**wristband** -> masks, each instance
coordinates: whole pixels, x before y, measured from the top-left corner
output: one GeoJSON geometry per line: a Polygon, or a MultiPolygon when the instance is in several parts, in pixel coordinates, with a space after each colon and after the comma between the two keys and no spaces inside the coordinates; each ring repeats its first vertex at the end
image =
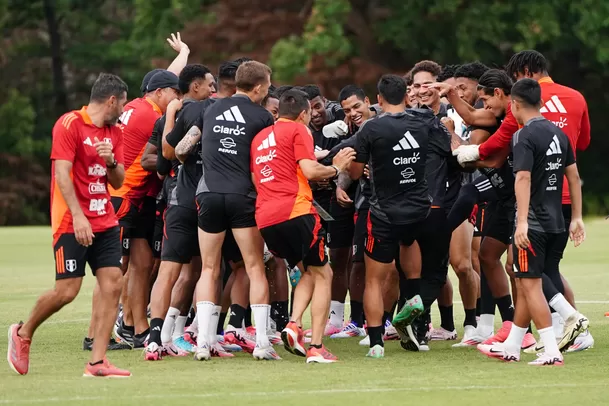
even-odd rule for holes
{"type": "Polygon", "coordinates": [[[336,170],[336,175],[335,173],[334,178],[338,177],[339,173],[340,173],[340,169],[335,165],[332,165],[330,166],[336,170]]]}
{"type": "Polygon", "coordinates": [[[118,163],[116,159],[114,159],[112,164],[108,165],[108,164],[106,165],[108,169],[115,169],[117,167],[118,163]]]}

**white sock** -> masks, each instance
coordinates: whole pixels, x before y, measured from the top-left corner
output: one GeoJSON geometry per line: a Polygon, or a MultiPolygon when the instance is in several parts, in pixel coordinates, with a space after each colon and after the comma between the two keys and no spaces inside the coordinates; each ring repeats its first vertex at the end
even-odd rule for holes
{"type": "Polygon", "coordinates": [[[170,307],[167,312],[166,316],[164,320],[161,332],[161,341],[163,345],[167,343],[171,343],[175,324],[177,316],[179,316],[179,309],[172,307],[170,307]]]}
{"type": "Polygon", "coordinates": [[[520,353],[521,348],[524,337],[527,333],[528,327],[519,327],[513,323],[509,333],[508,337],[504,343],[505,347],[509,352],[514,353],[520,353]]]}
{"type": "Polygon", "coordinates": [[[187,331],[196,335],[198,335],[198,318],[196,314],[191,324],[187,329],[186,331],[187,331]]]}
{"type": "Polygon", "coordinates": [[[549,305],[566,321],[573,315],[577,313],[577,309],[573,308],[563,295],[559,293],[552,298],[549,302],[549,305]]]}
{"type": "Polygon", "coordinates": [[[267,335],[268,323],[268,317],[270,309],[270,305],[264,304],[252,304],[251,307],[253,313],[256,331],[256,343],[258,347],[265,348],[271,346],[267,335]]]}
{"type": "Polygon", "coordinates": [[[213,346],[213,345],[217,344],[217,334],[216,334],[219,321],[220,313],[223,307],[219,306],[215,306],[210,320],[210,324],[209,329],[210,329],[208,339],[208,343],[213,346]]]}
{"type": "Polygon", "coordinates": [[[206,301],[198,302],[196,305],[197,309],[197,316],[199,328],[199,333],[197,337],[197,347],[202,347],[206,344],[210,344],[208,341],[210,324],[213,311],[214,313],[215,304],[211,302],[206,301]]]}
{"type": "Polygon", "coordinates": [[[495,314],[481,314],[478,323],[478,333],[483,337],[487,337],[493,335],[494,331],[494,326],[495,314]]]}
{"type": "Polygon", "coordinates": [[[563,318],[557,313],[551,313],[552,319],[552,325],[554,332],[556,338],[562,338],[564,331],[564,326],[565,322],[563,318]]]}
{"type": "Polygon", "coordinates": [[[559,356],[560,354],[556,340],[553,327],[549,327],[539,330],[537,330],[543,343],[545,348],[545,353],[551,356],[559,356]]]}
{"type": "Polygon", "coordinates": [[[180,337],[184,334],[185,329],[185,325],[187,321],[188,316],[179,316],[176,318],[174,330],[172,336],[172,341],[179,338],[180,337]]]}
{"type": "Polygon", "coordinates": [[[337,301],[331,301],[330,308],[330,324],[336,327],[342,327],[344,322],[344,314],[345,304],[337,301]]]}

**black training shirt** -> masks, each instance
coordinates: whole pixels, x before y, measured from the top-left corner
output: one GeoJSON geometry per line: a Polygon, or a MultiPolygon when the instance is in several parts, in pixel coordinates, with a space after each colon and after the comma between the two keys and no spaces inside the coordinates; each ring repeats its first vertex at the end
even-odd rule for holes
{"type": "Polygon", "coordinates": [[[513,137],[514,172],[524,171],[531,172],[531,191],[528,215],[528,229],[548,233],[560,233],[564,231],[565,226],[562,208],[562,190],[565,168],[575,163],[574,154],[567,137],[559,128],[543,117],[537,117],[528,121],[513,137]]]}
{"type": "Polygon", "coordinates": [[[245,95],[237,94],[229,98],[220,99],[205,111],[203,122],[203,130],[201,139],[203,164],[203,173],[197,189],[197,194],[206,192],[239,194],[255,198],[256,193],[251,180],[250,159],[250,149],[253,138],[263,129],[274,124],[274,120],[271,114],[260,105],[253,102],[245,95]]]}
{"type": "MultiPolygon", "coordinates": [[[[199,180],[202,174],[201,155],[201,142],[199,141],[189,153],[181,167],[177,175],[177,182],[169,197],[169,204],[192,209],[196,209],[195,194],[199,180]]],[[[215,99],[208,99],[204,101],[190,103],[182,108],[181,112],[176,121],[174,128],[167,136],[167,142],[175,148],[193,126],[201,130],[203,113],[214,103],[215,99]]]]}
{"type": "Polygon", "coordinates": [[[364,164],[369,163],[372,174],[372,195],[370,199],[370,211],[381,220],[394,224],[405,224],[417,222],[426,218],[430,209],[431,201],[425,176],[425,169],[430,135],[428,125],[414,116],[404,112],[395,114],[382,114],[375,119],[367,121],[356,135],[356,161],[364,164]]]}
{"type": "MultiPolygon", "coordinates": [[[[326,138],[321,130],[317,130],[310,126],[310,128],[313,138],[315,152],[326,150],[330,151],[334,147],[339,144],[340,140],[337,138],[326,138]]],[[[335,189],[333,186],[335,182],[329,182],[328,186],[322,189],[318,189],[317,186],[312,186],[312,191],[314,200],[327,211],[329,211],[330,203],[335,189]]]]}

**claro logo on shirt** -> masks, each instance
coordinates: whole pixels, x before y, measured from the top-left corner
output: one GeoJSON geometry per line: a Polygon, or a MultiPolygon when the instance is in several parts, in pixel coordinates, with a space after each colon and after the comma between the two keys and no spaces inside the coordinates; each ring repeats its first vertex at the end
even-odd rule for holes
{"type": "Polygon", "coordinates": [[[270,150],[268,153],[268,154],[256,157],[255,163],[257,164],[266,163],[272,160],[277,156],[276,150],[270,150]]]}

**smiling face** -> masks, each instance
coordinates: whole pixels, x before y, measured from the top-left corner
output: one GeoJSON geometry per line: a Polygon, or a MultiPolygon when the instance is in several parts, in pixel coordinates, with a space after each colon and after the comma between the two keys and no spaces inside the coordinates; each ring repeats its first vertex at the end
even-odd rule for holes
{"type": "Polygon", "coordinates": [[[509,101],[509,97],[507,97],[501,89],[495,88],[492,94],[490,95],[482,89],[478,90],[478,98],[483,101],[484,108],[491,111],[495,117],[501,117],[505,115],[509,101]]]}
{"type": "Polygon", "coordinates": [[[311,108],[311,124],[316,128],[320,129],[327,124],[328,119],[327,114],[325,107],[325,101],[320,95],[310,100],[311,108]]]}
{"type": "Polygon", "coordinates": [[[437,90],[430,88],[422,86],[424,85],[433,83],[437,80],[430,72],[420,71],[415,74],[413,78],[413,82],[412,89],[417,102],[422,105],[428,106],[430,107],[435,106],[439,103],[440,99],[439,93],[437,90]]]}
{"type": "Polygon", "coordinates": [[[366,96],[364,100],[362,100],[355,95],[351,95],[351,96],[341,102],[341,105],[345,114],[351,121],[353,123],[359,127],[365,121],[370,117],[370,103],[368,98],[366,96]]]}

